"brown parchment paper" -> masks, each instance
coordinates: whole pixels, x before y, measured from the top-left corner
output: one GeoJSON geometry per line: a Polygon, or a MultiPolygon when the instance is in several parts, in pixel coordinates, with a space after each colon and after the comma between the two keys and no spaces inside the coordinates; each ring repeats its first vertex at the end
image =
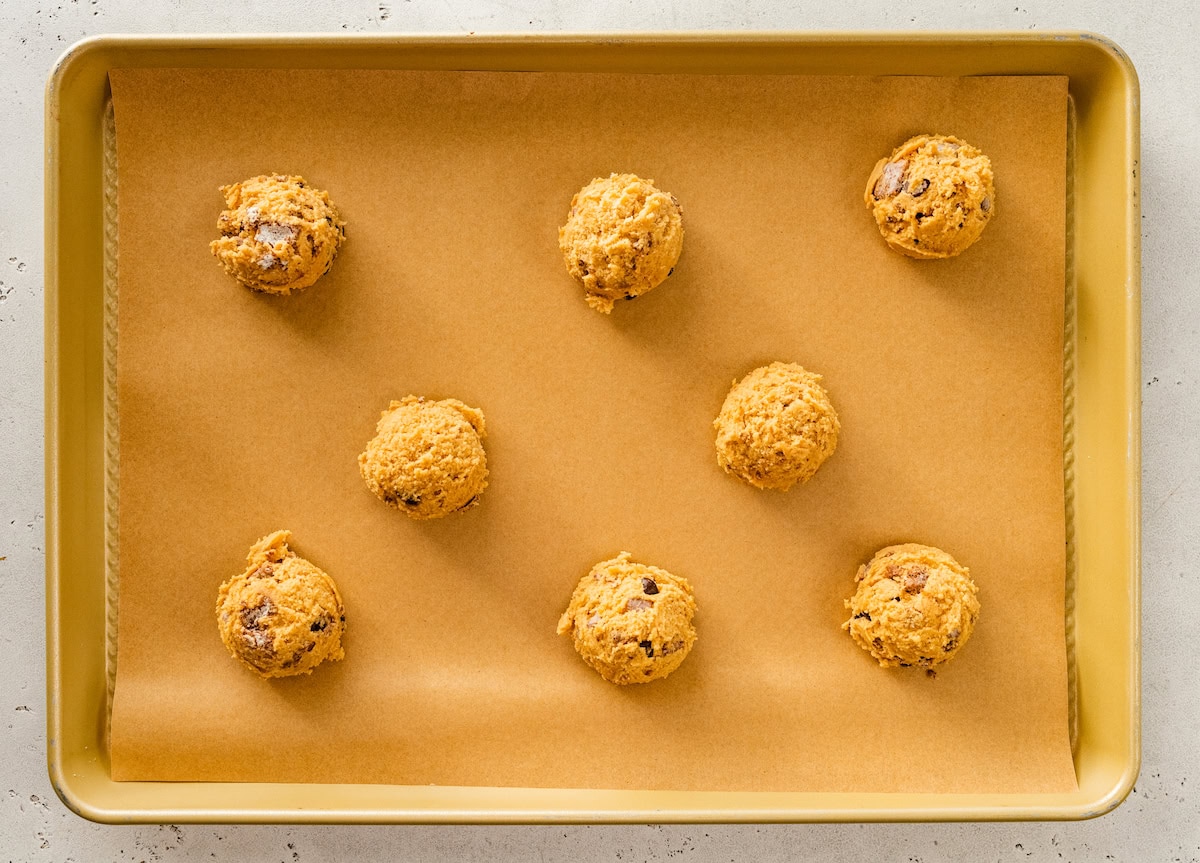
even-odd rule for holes
{"type": "Polygon", "coordinates": [[[1066,79],[1029,77],[971,79],[658,76],[582,74],[143,70],[112,73],[119,153],[120,620],[111,756],[115,779],[361,782],[711,790],[1060,791],[1075,788],[1067,729],[1062,421],[1066,79]],[[265,682],[240,669],[219,643],[213,611],[218,583],[240,570],[249,545],[278,527],[294,531],[296,548],[337,578],[347,606],[346,660],[302,679],[265,682]],[[939,545],[970,567],[981,588],[982,618],[971,644],[937,677],[879,669],[840,629],[856,568],[879,547],[907,540],[939,545]],[[677,674],[654,685],[616,688],[585,667],[554,627],[578,578],[596,561],[624,550],[690,579],[697,591],[699,644],[677,674]],[[556,232],[578,187],[612,171],[636,171],[678,196],[686,212],[684,256],[668,284],[604,317],[588,309],[558,256],[556,232]],[[953,133],[984,149],[997,171],[997,216],[977,246],[956,260],[918,263],[887,251],[861,199],[873,163],[913,133],[953,133]],[[437,522],[413,523],[373,498],[355,463],[387,400],[412,393],[459,398],[486,411],[491,484],[477,510],[437,522]],[[330,192],[348,223],[348,241],[331,272],[307,293],[284,299],[253,295],[228,278],[209,254],[224,183],[267,171],[298,173],[330,192]],[[733,378],[777,358],[822,372],[844,427],[838,451],[809,484],[786,494],[761,492],[720,473],[710,425],[733,378]]]}

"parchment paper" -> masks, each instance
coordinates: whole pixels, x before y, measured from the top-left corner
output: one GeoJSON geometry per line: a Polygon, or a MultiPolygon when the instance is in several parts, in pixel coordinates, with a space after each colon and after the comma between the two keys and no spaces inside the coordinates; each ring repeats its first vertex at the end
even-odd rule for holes
{"type": "Polygon", "coordinates": [[[135,70],[112,73],[119,151],[120,621],[111,753],[115,779],[364,782],[709,790],[1060,791],[1075,788],[1067,731],[1062,423],[1066,82],[1065,78],[815,78],[323,71],[284,72],[135,70]],[[346,660],[301,679],[266,682],[241,669],[220,645],[213,612],[218,583],[240,570],[249,545],[278,527],[293,530],[297,549],[337,578],[347,606],[346,660]],[[981,588],[982,619],[972,641],[937,678],[881,669],[840,630],[856,567],[881,546],[907,540],[939,545],[970,567],[981,588]],[[615,688],[586,667],[554,626],[576,582],[594,562],[622,551],[691,579],[698,598],[698,645],[678,673],[654,685],[615,688]],[[909,136],[926,130],[962,136],[992,157],[997,177],[997,216],[977,246],[954,261],[914,262],[887,250],[860,198],[871,166],[909,136]],[[558,256],[556,232],[578,187],[612,171],[636,171],[678,196],[685,210],[685,252],[669,283],[604,317],[588,309],[558,256]],[[491,484],[477,510],[437,522],[413,523],[372,497],[355,464],[387,400],[411,393],[459,398],[486,411],[491,484]],[[286,300],[250,294],[225,275],[207,250],[222,203],[217,186],[267,171],[298,173],[329,192],[350,226],[342,255],[315,288],[286,300]],[[838,451],[812,482],[785,495],[754,490],[717,469],[711,423],[733,378],[777,358],[822,372],[844,426],[838,451]]]}

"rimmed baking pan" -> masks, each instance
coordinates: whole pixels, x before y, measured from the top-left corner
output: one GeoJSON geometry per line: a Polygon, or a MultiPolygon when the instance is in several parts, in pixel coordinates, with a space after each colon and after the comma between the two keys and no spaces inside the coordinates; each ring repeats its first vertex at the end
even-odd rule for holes
{"type": "Polygon", "coordinates": [[[276,37],[99,37],[73,46],[56,66],[47,88],[46,295],[48,756],[52,783],[65,802],[83,816],[102,821],[265,821],[365,823],[815,821],[1034,819],[1073,819],[1097,816],[1117,805],[1132,787],[1139,763],[1139,309],[1138,90],[1132,65],[1114,44],[1089,34],[801,34],[781,33],[522,36],[276,37]],[[108,753],[111,549],[106,548],[107,471],[113,464],[106,381],[106,268],[113,265],[116,237],[106,213],[106,117],[112,68],[269,68],[905,76],[1066,75],[1071,111],[1068,214],[1066,468],[1069,491],[1065,542],[1073,552],[1067,599],[1077,792],[1044,794],[597,790],[359,784],[112,781],[108,753]]]}

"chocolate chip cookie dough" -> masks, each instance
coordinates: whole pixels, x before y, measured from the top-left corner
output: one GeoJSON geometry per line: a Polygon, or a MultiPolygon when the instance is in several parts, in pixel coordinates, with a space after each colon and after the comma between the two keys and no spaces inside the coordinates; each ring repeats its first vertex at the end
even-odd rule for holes
{"type": "Polygon", "coordinates": [[[879,161],[870,175],[864,199],[889,247],[905,255],[920,259],[948,258],[959,254],[977,241],[996,211],[991,161],[976,148],[954,137],[922,135],[910,139],[895,150],[890,157],[879,161]]]}
{"type": "Polygon", "coordinates": [[[566,223],[559,230],[559,244],[568,272],[584,286],[586,302],[593,308],[606,314],[611,312],[615,300],[636,298],[658,286],[672,273],[680,255],[683,241],[682,209],[676,197],[656,188],[651,180],[643,180],[635,174],[613,174],[609,177],[594,179],[573,197],[566,223]]]}
{"type": "Polygon", "coordinates": [[[217,220],[221,237],[210,244],[211,250],[228,273],[251,290],[282,295],[308,287],[329,270],[345,235],[345,227],[326,192],[312,188],[302,177],[275,174],[259,176],[220,188],[228,207],[217,220]]]}
{"type": "Polygon", "coordinates": [[[691,585],[685,580],[657,567],[631,562],[629,553],[623,552],[615,558],[597,563],[577,585],[567,608],[559,620],[557,631],[560,635],[571,634],[578,655],[606,680],[618,684],[645,683],[665,677],[677,669],[689,653],[697,637],[692,621],[696,606],[691,585]]]}
{"type": "Polygon", "coordinates": [[[482,443],[486,435],[483,412],[454,399],[437,401],[411,395],[399,401],[392,401],[377,423],[377,433],[358,457],[360,472],[369,489],[387,504],[418,520],[434,519],[475,506],[487,484],[486,456],[482,443]]]}
{"type": "Polygon", "coordinates": [[[823,378],[794,363],[776,362],[753,370],[731,388],[715,421],[718,464],[728,473],[739,477],[757,488],[786,491],[798,482],[807,482],[836,450],[841,424],[827,393],[820,383],[823,378]]]}
{"type": "Polygon", "coordinates": [[[314,564],[290,551],[291,532],[282,529],[264,537],[250,549],[245,572],[230,578],[220,586],[216,610],[221,639],[232,655],[248,668],[265,679],[308,674],[325,660],[341,660],[344,656],[341,640],[345,627],[343,604],[333,579],[314,564]]]}
{"type": "Polygon", "coordinates": [[[877,552],[868,564],[860,567],[856,577],[857,588],[853,597],[844,603],[852,616],[843,626],[858,645],[868,652],[883,667],[920,667],[931,670],[953,659],[971,636],[980,612],[977,588],[967,569],[941,549],[918,544],[905,544],[887,547],[877,552]]]}

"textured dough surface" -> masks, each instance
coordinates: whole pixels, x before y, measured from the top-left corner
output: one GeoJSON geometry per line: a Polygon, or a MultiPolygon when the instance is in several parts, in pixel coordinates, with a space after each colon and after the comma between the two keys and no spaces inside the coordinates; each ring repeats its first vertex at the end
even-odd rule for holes
{"type": "Polygon", "coordinates": [[[852,615],[843,626],[857,643],[884,667],[916,666],[931,669],[951,660],[969,640],[980,612],[977,588],[968,570],[943,550],[918,544],[903,544],[884,548],[876,553],[869,563],[860,567],[856,577],[857,588],[853,597],[844,603],[852,615]]]}
{"type": "Polygon", "coordinates": [[[399,401],[392,401],[377,423],[376,434],[358,459],[360,472],[368,487],[384,502],[419,520],[435,519],[474,506],[487,484],[486,456],[482,443],[486,435],[483,412],[454,399],[436,401],[410,395],[399,401]]]}
{"type": "Polygon", "coordinates": [[[689,653],[697,637],[692,621],[696,606],[691,585],[684,579],[659,568],[632,562],[629,553],[623,551],[618,557],[598,563],[579,582],[557,626],[559,635],[570,634],[579,655],[606,680],[618,684],[644,683],[665,677],[678,668],[689,653]]]}
{"type": "Polygon", "coordinates": [[[957,255],[976,242],[995,213],[995,193],[990,159],[976,148],[954,137],[923,135],[908,140],[875,166],[866,186],[865,199],[885,240],[895,250],[913,258],[945,258],[957,255]]]}
{"type": "Polygon", "coordinates": [[[614,300],[635,298],[655,288],[671,274],[681,253],[683,240],[682,208],[675,197],[656,188],[651,180],[643,180],[635,174],[614,174],[609,177],[594,179],[574,196],[566,222],[559,230],[559,245],[569,274],[583,285],[588,305],[604,313],[611,312],[614,300]]]}
{"type": "Polygon", "coordinates": [[[731,388],[715,421],[718,463],[725,471],[741,478],[757,488],[786,491],[798,482],[805,483],[836,450],[841,424],[827,393],[820,383],[822,377],[794,363],[775,362],[753,370],[731,388]]]}
{"type": "Polygon", "coordinates": [[[250,669],[265,678],[285,677],[311,673],[321,662],[341,660],[344,656],[341,640],[345,627],[344,605],[332,578],[313,564],[290,550],[291,532],[282,529],[264,537],[249,552],[245,571],[224,582],[220,587],[216,609],[221,639],[232,655],[250,669]]]}
{"type": "Polygon", "coordinates": [[[275,174],[259,176],[220,188],[228,207],[217,220],[221,237],[211,243],[210,248],[228,273],[248,288],[256,291],[284,295],[308,287],[329,270],[345,235],[345,227],[326,192],[312,188],[302,177],[275,174]]]}

